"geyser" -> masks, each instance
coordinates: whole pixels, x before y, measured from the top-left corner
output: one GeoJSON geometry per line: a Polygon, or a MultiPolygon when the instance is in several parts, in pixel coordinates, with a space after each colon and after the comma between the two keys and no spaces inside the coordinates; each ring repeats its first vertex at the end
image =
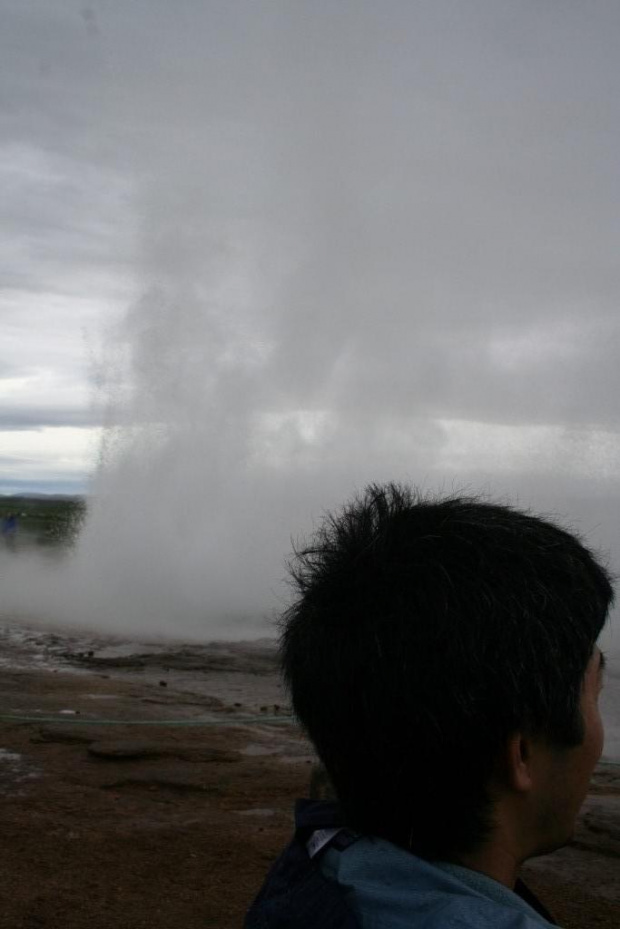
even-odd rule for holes
{"type": "MultiPolygon", "coordinates": [[[[190,22],[169,5],[111,4],[85,47],[67,32],[64,13],[55,14],[53,76],[34,85],[30,71],[21,71],[25,137],[33,150],[61,151],[76,185],[44,175],[64,209],[68,189],[76,200],[48,236],[64,245],[56,255],[56,287],[85,295],[105,279],[109,294],[134,289],[106,342],[101,386],[107,410],[100,460],[94,469],[89,516],[76,551],[60,566],[27,556],[1,559],[3,609],[126,632],[233,638],[270,632],[273,614],[287,599],[284,562],[293,538],[312,529],[313,520],[370,481],[408,480],[431,490],[464,487],[574,520],[590,542],[618,552],[617,309],[616,163],[606,155],[619,96],[609,74],[617,73],[614,28],[594,27],[587,9],[563,20],[560,45],[555,22],[529,7],[506,20],[467,8],[395,3],[257,3],[196,5],[190,22]],[[92,264],[80,264],[77,206],[85,212],[92,264]],[[91,214],[103,187],[110,194],[95,223],[91,214]]],[[[30,58],[18,51],[14,67],[30,68],[30,58]]]]}

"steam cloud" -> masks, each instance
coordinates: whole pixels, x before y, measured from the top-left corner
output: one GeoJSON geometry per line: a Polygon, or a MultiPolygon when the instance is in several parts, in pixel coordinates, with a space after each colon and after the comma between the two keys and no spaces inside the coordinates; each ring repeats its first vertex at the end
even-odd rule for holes
{"type": "MultiPolygon", "coordinates": [[[[610,133],[617,134],[618,74],[611,6],[594,29],[589,11],[563,10],[561,18],[507,4],[344,3],[197,5],[190,30],[165,4],[138,4],[87,20],[83,39],[99,51],[88,65],[76,52],[70,67],[84,78],[68,97],[86,125],[86,164],[130,191],[128,217],[135,231],[133,253],[115,259],[131,263],[137,296],[109,336],[103,379],[108,418],[88,523],[72,560],[35,581],[26,561],[12,569],[6,596],[59,616],[110,628],[202,637],[260,635],[285,600],[284,561],[294,536],[310,531],[316,518],[371,480],[403,479],[430,489],[465,488],[568,517],[594,545],[618,550],[618,421],[616,212],[609,198],[616,172],[610,133]]],[[[67,153],[76,139],[69,128],[53,144],[67,153]]]]}

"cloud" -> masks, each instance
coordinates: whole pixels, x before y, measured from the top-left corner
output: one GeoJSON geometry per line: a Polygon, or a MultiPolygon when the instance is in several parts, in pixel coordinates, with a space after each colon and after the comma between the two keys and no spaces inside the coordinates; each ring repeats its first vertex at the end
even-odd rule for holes
{"type": "Polygon", "coordinates": [[[113,278],[123,278],[131,253],[131,235],[133,228],[124,205],[126,191],[121,179],[111,171],[68,156],[61,156],[29,144],[8,141],[0,151],[0,180],[4,193],[0,214],[0,227],[4,232],[8,247],[4,250],[0,268],[4,288],[38,293],[53,292],[83,294],[89,292],[84,279],[88,273],[91,288],[108,290],[119,285],[113,278]]]}
{"type": "MultiPolygon", "coordinates": [[[[280,3],[219,7],[190,4],[181,18],[162,3],[116,4],[89,14],[41,3],[7,5],[7,101],[0,127],[7,196],[0,219],[12,245],[2,274],[14,291],[41,299],[55,291],[54,321],[64,296],[72,294],[74,314],[81,295],[105,294],[109,306],[130,302],[130,291],[141,281],[147,295],[153,286],[174,304],[180,328],[195,325],[197,340],[217,338],[226,351],[245,352],[262,343],[271,359],[242,381],[262,411],[319,407],[346,418],[361,407],[371,417],[454,417],[489,422],[615,424],[617,379],[613,355],[617,299],[615,177],[619,77],[612,40],[619,12],[606,4],[594,16],[584,11],[519,10],[506,3],[416,5],[318,4],[303,10],[280,3]],[[220,321],[191,323],[205,302],[220,303],[220,321]],[[241,321],[243,337],[234,339],[220,328],[224,315],[241,321]]],[[[185,350],[174,336],[167,352],[185,350]]]]}
{"type": "Polygon", "coordinates": [[[0,409],[0,430],[25,430],[42,429],[48,427],[92,428],[100,425],[102,417],[100,412],[79,407],[71,409],[37,407],[31,408],[15,407],[11,409],[6,408],[0,409]]]}
{"type": "Polygon", "coordinates": [[[78,426],[56,423],[52,425],[37,423],[36,427],[28,429],[21,421],[17,426],[7,422],[2,432],[2,453],[0,457],[0,482],[7,486],[26,486],[35,491],[37,482],[41,483],[41,490],[51,482],[85,487],[96,467],[100,435],[99,430],[82,425],[78,426]]]}

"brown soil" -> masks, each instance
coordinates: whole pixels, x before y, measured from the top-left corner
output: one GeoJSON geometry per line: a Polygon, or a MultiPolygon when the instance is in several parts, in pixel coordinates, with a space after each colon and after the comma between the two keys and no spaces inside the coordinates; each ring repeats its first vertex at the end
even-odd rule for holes
{"type": "MultiPolygon", "coordinates": [[[[2,715],[49,717],[53,721],[0,720],[0,928],[12,929],[233,929],[242,925],[243,916],[270,863],[290,834],[293,799],[306,794],[313,757],[310,747],[286,715],[286,707],[237,705],[239,693],[278,693],[273,664],[253,671],[251,667],[210,669],[215,697],[175,688],[170,680],[140,679],[107,666],[74,675],[63,671],[3,670],[0,684],[2,715]],[[228,702],[222,675],[237,676],[228,702]],[[172,725],[173,720],[190,723],[209,715],[214,724],[172,725]],[[120,725],[101,725],[103,719],[124,720],[120,725]]],[[[597,779],[587,822],[580,828],[577,845],[528,867],[527,878],[566,928],[617,927],[620,923],[620,839],[616,806],[620,793],[620,769],[606,769],[597,779]]]]}

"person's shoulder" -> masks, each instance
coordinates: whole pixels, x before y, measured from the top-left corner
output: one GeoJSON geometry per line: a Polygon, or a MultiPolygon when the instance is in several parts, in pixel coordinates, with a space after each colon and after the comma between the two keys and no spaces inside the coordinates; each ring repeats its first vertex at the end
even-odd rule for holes
{"type": "MultiPolygon", "coordinates": [[[[542,929],[550,924],[519,910],[510,908],[488,900],[481,900],[471,897],[465,897],[439,904],[429,920],[423,920],[424,929],[542,929]]],[[[382,924],[377,923],[376,929],[388,929],[389,923],[382,924]]],[[[409,922],[408,929],[415,929],[415,919],[409,922]]],[[[363,929],[369,929],[373,924],[362,922],[363,929]]],[[[400,929],[397,923],[392,929],[400,929]]]]}
{"type": "Polygon", "coordinates": [[[379,898],[372,900],[365,893],[348,896],[348,902],[357,919],[360,929],[415,929],[419,926],[425,929],[541,929],[550,925],[524,913],[487,900],[480,900],[465,896],[447,899],[440,894],[414,897],[406,894],[400,902],[393,896],[388,900],[379,898]]]}
{"type": "Polygon", "coordinates": [[[362,929],[414,929],[419,925],[427,929],[541,929],[549,924],[506,890],[503,899],[493,899],[461,881],[457,877],[382,840],[363,838],[342,853],[330,850],[325,855],[321,864],[324,875],[339,884],[348,905],[356,915],[362,929]]]}

